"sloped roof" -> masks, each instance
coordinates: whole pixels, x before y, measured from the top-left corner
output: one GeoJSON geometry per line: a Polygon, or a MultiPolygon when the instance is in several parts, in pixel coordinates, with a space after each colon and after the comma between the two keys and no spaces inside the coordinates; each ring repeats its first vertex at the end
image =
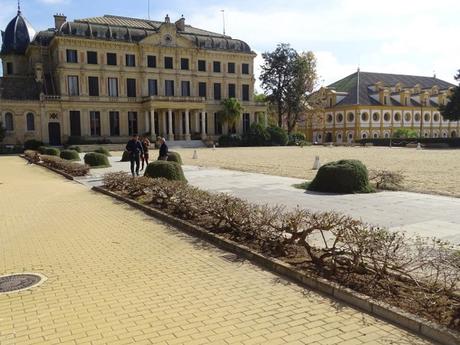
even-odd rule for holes
{"type": "MultiPolygon", "coordinates": [[[[423,89],[430,89],[434,86],[438,86],[441,91],[456,86],[452,84],[434,77],[430,77],[407,75],[382,73],[364,72],[358,71],[328,86],[328,88],[332,89],[338,92],[345,92],[349,94],[340,102],[336,105],[354,105],[358,104],[358,92],[359,94],[359,105],[379,105],[380,103],[370,96],[375,93],[369,88],[378,82],[382,82],[384,86],[390,87],[400,83],[403,88],[411,88],[418,84],[423,89]],[[359,92],[358,89],[358,72],[359,74],[359,92]]],[[[390,97],[392,105],[400,105],[399,103],[390,97]]],[[[412,105],[419,105],[418,103],[412,100],[412,105]]]]}
{"type": "Polygon", "coordinates": [[[35,81],[34,77],[10,76],[12,77],[0,77],[0,99],[9,100],[37,100],[40,98],[40,94],[42,90],[42,84],[35,81]]]}

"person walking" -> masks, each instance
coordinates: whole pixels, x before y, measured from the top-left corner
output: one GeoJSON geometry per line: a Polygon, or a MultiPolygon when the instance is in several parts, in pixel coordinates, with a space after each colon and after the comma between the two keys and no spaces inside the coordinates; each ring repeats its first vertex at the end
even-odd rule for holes
{"type": "Polygon", "coordinates": [[[160,137],[159,140],[160,145],[158,161],[159,160],[167,161],[168,157],[168,147],[166,143],[166,141],[164,137],[160,137]]]}
{"type": "Polygon", "coordinates": [[[143,153],[141,157],[142,166],[140,170],[142,171],[149,163],[149,150],[150,142],[147,136],[144,136],[141,142],[143,150],[143,153]]]}
{"type": "Polygon", "coordinates": [[[141,142],[139,141],[139,137],[137,134],[133,135],[131,140],[129,140],[126,146],[126,151],[129,151],[131,173],[134,178],[135,174],[139,176],[140,157],[143,153],[143,148],[141,142]]]}

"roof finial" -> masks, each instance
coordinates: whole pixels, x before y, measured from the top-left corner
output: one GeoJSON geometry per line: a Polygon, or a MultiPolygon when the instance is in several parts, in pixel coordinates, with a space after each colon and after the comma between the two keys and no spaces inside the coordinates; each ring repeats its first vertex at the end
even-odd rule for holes
{"type": "Polygon", "coordinates": [[[18,0],[18,14],[21,14],[20,1],[21,0],[18,0]]]}

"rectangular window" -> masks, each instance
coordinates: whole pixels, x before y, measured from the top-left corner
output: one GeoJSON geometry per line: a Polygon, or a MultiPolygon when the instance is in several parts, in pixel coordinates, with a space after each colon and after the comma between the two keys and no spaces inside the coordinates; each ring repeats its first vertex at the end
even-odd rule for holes
{"type": "Polygon", "coordinates": [[[69,96],[78,96],[79,94],[79,87],[78,76],[68,76],[68,92],[69,96]]]}
{"type": "Polygon", "coordinates": [[[135,55],[133,54],[126,54],[126,66],[131,67],[135,67],[136,63],[135,62],[135,55]]]}
{"type": "Polygon", "coordinates": [[[118,97],[118,79],[116,78],[108,78],[108,93],[110,97],[118,97]]]}
{"type": "Polygon", "coordinates": [[[120,134],[120,119],[119,112],[117,111],[110,111],[109,114],[110,135],[111,136],[119,136],[120,134]]]}
{"type": "Polygon", "coordinates": [[[88,51],[87,54],[87,63],[90,64],[98,64],[98,61],[97,52],[92,51],[88,51]]]}
{"type": "Polygon", "coordinates": [[[229,62],[228,65],[228,73],[234,74],[235,72],[235,63],[229,62]]]}
{"type": "Polygon", "coordinates": [[[90,111],[90,130],[91,136],[101,136],[101,125],[100,112],[98,111],[90,111]]]}
{"type": "Polygon", "coordinates": [[[128,78],[127,81],[127,97],[136,97],[136,79],[132,79],[128,78]]]}
{"type": "Polygon", "coordinates": [[[220,73],[221,71],[221,62],[217,61],[214,61],[213,64],[213,72],[216,73],[220,73]]]}
{"type": "Polygon", "coordinates": [[[73,136],[81,136],[81,126],[80,115],[80,111],[71,111],[69,112],[70,120],[70,135],[73,136]]]}
{"type": "Polygon", "coordinates": [[[148,88],[149,96],[156,96],[158,95],[157,80],[151,79],[149,79],[148,82],[148,88]]]}
{"type": "Polygon", "coordinates": [[[244,101],[248,101],[250,100],[249,93],[249,85],[242,85],[242,100],[244,101]]]}
{"type": "Polygon", "coordinates": [[[7,65],[7,75],[9,75],[13,74],[13,64],[10,62],[8,62],[7,65]]]}
{"type": "Polygon", "coordinates": [[[88,77],[88,84],[89,96],[99,96],[99,82],[98,77],[88,77]]]}
{"type": "Polygon", "coordinates": [[[174,81],[172,80],[165,80],[165,96],[168,96],[173,97],[174,95],[174,81]]]}
{"type": "Polygon", "coordinates": [[[26,119],[27,131],[35,131],[35,117],[33,113],[29,113],[26,115],[26,119]]]}
{"type": "Polygon", "coordinates": [[[109,65],[116,66],[117,64],[117,54],[115,53],[107,53],[107,65],[109,65]]]}
{"type": "Polygon", "coordinates": [[[221,100],[221,84],[219,83],[214,83],[214,100],[221,100]]]}
{"type": "Polygon", "coordinates": [[[173,58],[171,57],[165,57],[164,60],[164,68],[167,69],[173,69],[173,58]]]}
{"type": "Polygon", "coordinates": [[[214,122],[215,134],[217,135],[221,135],[223,133],[222,124],[219,120],[219,118],[218,113],[214,113],[214,122]]]}
{"type": "Polygon", "coordinates": [[[236,85],[234,84],[229,84],[228,87],[228,98],[236,98],[236,85]]]}
{"type": "Polygon", "coordinates": [[[66,52],[67,62],[70,63],[78,63],[78,57],[77,50],[75,50],[67,49],[66,52]]]}
{"type": "Polygon", "coordinates": [[[206,98],[207,96],[207,91],[206,93],[207,86],[205,82],[199,82],[199,97],[203,97],[206,98]]]}
{"type": "Polygon", "coordinates": [[[204,60],[198,60],[198,71],[205,72],[206,70],[206,61],[204,60]]]}
{"type": "Polygon", "coordinates": [[[181,58],[181,69],[184,70],[189,70],[189,59],[187,58],[181,58]]]}
{"type": "Polygon", "coordinates": [[[245,63],[243,63],[242,66],[242,74],[248,75],[249,73],[249,64],[245,63]]]}
{"type": "Polygon", "coordinates": [[[181,95],[184,97],[189,97],[190,95],[190,82],[188,81],[182,81],[181,84],[181,95]]]}
{"type": "Polygon", "coordinates": [[[247,133],[249,131],[250,127],[250,114],[248,113],[244,113],[243,116],[243,133],[247,133]]]}
{"type": "Polygon", "coordinates": [[[157,67],[156,56],[149,55],[148,57],[147,55],[147,64],[148,68],[155,68],[157,67]]]}
{"type": "Polygon", "coordinates": [[[137,112],[128,112],[128,125],[129,135],[132,136],[135,134],[138,134],[138,119],[137,112]]]}

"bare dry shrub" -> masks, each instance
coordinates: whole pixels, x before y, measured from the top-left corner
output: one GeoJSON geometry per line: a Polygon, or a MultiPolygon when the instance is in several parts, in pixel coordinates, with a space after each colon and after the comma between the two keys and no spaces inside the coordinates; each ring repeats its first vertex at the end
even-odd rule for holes
{"type": "Polygon", "coordinates": [[[378,170],[371,170],[369,173],[369,178],[370,182],[374,183],[377,189],[386,190],[400,190],[404,181],[404,174],[400,171],[378,170]]]}
{"type": "Polygon", "coordinates": [[[40,155],[41,160],[43,164],[49,167],[59,170],[68,174],[75,177],[85,176],[89,173],[90,169],[87,165],[74,162],[67,161],[56,156],[40,155]]]}

